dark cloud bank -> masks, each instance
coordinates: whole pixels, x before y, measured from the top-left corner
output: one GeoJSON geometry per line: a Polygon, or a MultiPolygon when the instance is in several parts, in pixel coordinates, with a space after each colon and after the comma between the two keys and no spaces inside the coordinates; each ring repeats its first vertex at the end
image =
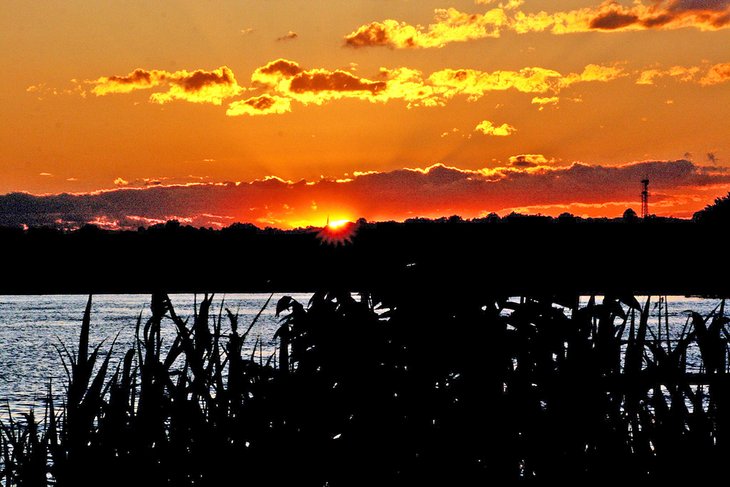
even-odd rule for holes
{"type": "Polygon", "coordinates": [[[699,209],[725,190],[730,181],[730,170],[721,167],[697,165],[687,160],[631,163],[619,166],[597,166],[578,163],[560,167],[502,168],[473,171],[438,165],[425,169],[406,169],[358,174],[347,179],[289,182],[273,177],[245,183],[192,184],[118,189],[84,194],[32,195],[25,193],[13,193],[0,196],[0,225],[46,225],[72,227],[91,222],[112,228],[133,228],[172,219],[197,226],[226,226],[236,221],[284,227],[344,208],[367,219],[403,219],[408,217],[459,214],[468,217],[484,215],[489,212],[528,206],[581,204],[604,205],[636,201],[640,179],[649,176],[655,202],[662,202],[663,214],[672,214],[673,199],[679,194],[718,186],[716,191],[707,191],[708,201],[697,203],[699,209]]]}

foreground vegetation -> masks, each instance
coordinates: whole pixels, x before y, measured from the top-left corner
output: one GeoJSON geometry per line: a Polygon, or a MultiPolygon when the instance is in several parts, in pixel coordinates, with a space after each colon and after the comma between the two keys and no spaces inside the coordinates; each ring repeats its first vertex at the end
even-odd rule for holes
{"type": "Polygon", "coordinates": [[[137,341],[116,365],[110,363],[111,354],[89,344],[90,300],[83,318],[77,351],[63,351],[69,377],[61,405],[50,398],[42,417],[10,418],[0,432],[1,479],[4,486],[152,485],[157,486],[270,485],[325,486],[388,485],[474,485],[563,481],[696,481],[724,474],[723,460],[730,451],[730,382],[724,301],[707,317],[689,311],[686,327],[676,333],[669,329],[666,310],[651,300],[640,303],[633,297],[610,297],[580,305],[577,298],[523,298],[519,303],[494,297],[402,292],[395,295],[316,293],[307,305],[285,297],[275,305],[282,318],[277,352],[264,359],[243,349],[260,350],[260,343],[246,345],[255,322],[242,324],[232,311],[211,311],[212,296],[206,296],[190,321],[178,316],[166,294],[153,294],[150,319],[137,321],[137,341]],[[175,326],[178,338],[170,345],[160,341],[162,326],[175,326]]]}

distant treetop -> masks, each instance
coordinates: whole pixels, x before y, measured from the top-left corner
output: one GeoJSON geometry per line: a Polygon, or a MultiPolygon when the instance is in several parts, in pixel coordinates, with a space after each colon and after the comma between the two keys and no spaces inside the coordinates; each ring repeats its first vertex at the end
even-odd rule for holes
{"type": "Polygon", "coordinates": [[[694,214],[693,219],[695,222],[706,223],[721,223],[730,222],[730,192],[725,196],[716,198],[713,204],[707,206],[694,214]]]}
{"type": "Polygon", "coordinates": [[[623,214],[623,220],[626,222],[634,222],[639,220],[638,216],[636,212],[631,208],[627,208],[623,214]]]}

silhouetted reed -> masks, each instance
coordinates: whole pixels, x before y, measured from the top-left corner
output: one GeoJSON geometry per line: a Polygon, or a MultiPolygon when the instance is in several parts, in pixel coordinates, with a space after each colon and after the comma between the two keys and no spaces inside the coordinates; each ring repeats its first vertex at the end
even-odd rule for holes
{"type": "Polygon", "coordinates": [[[634,297],[605,297],[600,304],[593,298],[581,306],[577,297],[508,299],[444,294],[431,297],[404,291],[398,295],[363,294],[356,298],[347,292],[316,293],[306,305],[284,296],[275,309],[281,316],[278,351],[265,358],[243,351],[258,317],[244,329],[237,316],[222,305],[217,312],[212,309],[213,296],[204,296],[190,322],[177,315],[167,295],[152,295],[150,319],[137,319],[136,342],[116,365],[89,344],[91,298],[84,314],[77,352],[62,351],[68,379],[63,404],[54,404],[50,390],[44,416],[39,422],[31,413],[21,421],[11,415],[2,425],[0,440],[3,484],[25,486],[135,485],[216,486],[233,482],[243,485],[353,486],[360,485],[461,485],[589,481],[614,482],[697,481],[724,473],[722,461],[728,453],[730,382],[724,300],[708,317],[691,312],[683,331],[670,331],[665,302],[660,300],[658,325],[653,323],[651,299],[640,304],[634,297]],[[173,344],[162,344],[162,326],[174,326],[178,334],[173,344]]]}

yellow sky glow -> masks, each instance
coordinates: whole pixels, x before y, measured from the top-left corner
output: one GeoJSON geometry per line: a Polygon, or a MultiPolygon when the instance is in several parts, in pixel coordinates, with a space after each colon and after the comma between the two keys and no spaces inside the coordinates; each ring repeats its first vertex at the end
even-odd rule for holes
{"type": "MultiPolygon", "coordinates": [[[[597,186],[577,184],[575,201],[543,202],[505,198],[505,204],[425,205],[409,187],[365,210],[349,192],[357,176],[368,173],[378,192],[391,182],[386,176],[408,168],[427,168],[439,164],[465,171],[527,171],[536,166],[567,167],[576,162],[589,166],[619,167],[637,161],[689,161],[702,171],[730,166],[730,121],[726,113],[730,94],[730,0],[679,0],[602,2],[598,0],[449,0],[358,0],[345,2],[278,0],[275,9],[268,2],[107,2],[51,0],[44,2],[8,2],[0,19],[1,68],[0,95],[5,119],[0,130],[0,193],[23,192],[38,195],[196,184],[251,183],[273,175],[284,181],[340,181],[339,190],[327,190],[328,203],[272,201],[251,219],[285,227],[326,218],[328,212],[348,212],[341,219],[446,215],[451,210],[478,214],[515,207],[553,213],[565,208],[597,214],[596,203],[613,216],[626,202],[608,194],[599,202],[584,193],[597,186]]],[[[686,215],[712,201],[724,188],[725,180],[693,180],[692,187],[669,187],[659,196],[685,194],[657,205],[665,213],[686,215]]],[[[261,207],[258,200],[237,202],[241,209],[218,216],[249,219],[247,207],[261,207]]]]}

